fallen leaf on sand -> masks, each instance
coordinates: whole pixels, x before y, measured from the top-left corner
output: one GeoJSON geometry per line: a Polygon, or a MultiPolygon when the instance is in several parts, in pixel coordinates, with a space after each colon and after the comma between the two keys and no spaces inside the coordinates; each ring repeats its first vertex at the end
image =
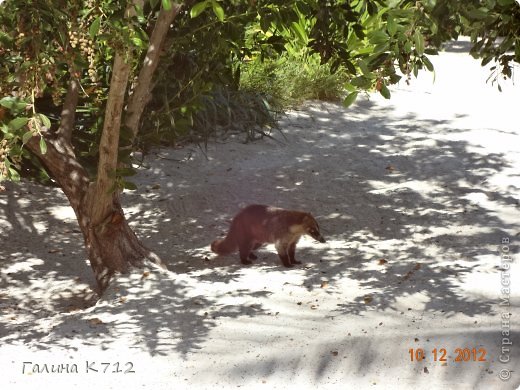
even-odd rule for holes
{"type": "Polygon", "coordinates": [[[93,318],[88,320],[89,324],[89,325],[93,326],[97,326],[98,325],[103,324],[103,321],[98,318],[93,318]]]}
{"type": "Polygon", "coordinates": [[[415,271],[419,270],[421,267],[421,263],[416,263],[411,271],[409,271],[403,276],[402,280],[407,280],[413,275],[415,271]]]}
{"type": "Polygon", "coordinates": [[[150,272],[146,271],[144,271],[142,275],[142,278],[145,278],[149,276],[150,274],[150,272]]]}
{"type": "Polygon", "coordinates": [[[364,303],[367,304],[371,303],[373,301],[373,297],[369,295],[368,295],[364,297],[364,303]]]}

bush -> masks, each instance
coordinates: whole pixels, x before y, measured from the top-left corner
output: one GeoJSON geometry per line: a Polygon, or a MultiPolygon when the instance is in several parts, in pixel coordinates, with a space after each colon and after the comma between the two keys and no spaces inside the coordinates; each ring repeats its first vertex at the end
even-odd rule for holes
{"type": "Polygon", "coordinates": [[[341,68],[332,74],[330,64],[321,64],[318,55],[304,56],[285,55],[276,60],[268,60],[262,61],[258,59],[252,60],[243,67],[240,83],[240,89],[259,92],[268,97],[277,108],[282,109],[296,106],[307,100],[318,100],[337,101],[346,95],[343,86],[348,80],[347,75],[341,68]]]}

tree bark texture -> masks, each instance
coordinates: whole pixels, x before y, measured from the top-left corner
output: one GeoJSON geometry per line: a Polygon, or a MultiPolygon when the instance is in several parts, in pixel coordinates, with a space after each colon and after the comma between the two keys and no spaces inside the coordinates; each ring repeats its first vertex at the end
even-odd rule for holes
{"type": "Polygon", "coordinates": [[[128,80],[130,73],[130,65],[125,57],[123,53],[118,52],[115,56],[107,103],[104,120],[104,124],[99,147],[99,159],[97,173],[97,178],[93,188],[89,190],[90,212],[93,225],[99,225],[109,215],[114,211],[113,207],[114,201],[114,187],[118,159],[119,145],[119,139],[121,124],[123,107],[125,102],[125,97],[128,80]]]}

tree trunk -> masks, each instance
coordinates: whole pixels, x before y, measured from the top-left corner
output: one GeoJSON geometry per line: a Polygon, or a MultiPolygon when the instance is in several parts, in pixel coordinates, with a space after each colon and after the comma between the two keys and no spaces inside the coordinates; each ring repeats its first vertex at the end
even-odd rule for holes
{"type": "MultiPolygon", "coordinates": [[[[67,197],[75,213],[84,238],[91,266],[96,278],[100,295],[104,291],[115,273],[126,273],[133,267],[141,267],[148,261],[166,268],[159,257],[145,247],[139,240],[128,224],[120,203],[118,190],[115,185],[120,130],[127,86],[131,70],[130,63],[132,50],[116,52],[115,56],[99,150],[99,160],[96,180],[91,182],[87,173],[76,158],[71,141],[78,98],[79,82],[72,78],[62,109],[60,126],[55,132],[49,129],[42,131],[47,147],[47,152],[42,154],[39,145],[39,137],[33,137],[25,146],[40,159],[48,172],[57,182],[67,197]]],[[[162,9],[153,33],[152,40],[153,48],[148,51],[143,67],[148,69],[140,73],[133,96],[129,113],[132,130],[135,136],[143,109],[147,102],[153,73],[157,65],[161,45],[168,30],[168,26],[179,11],[180,6],[175,3],[169,12],[162,9]]],[[[126,13],[127,18],[135,14],[135,5],[142,6],[142,0],[132,0],[128,6],[126,13]]]]}
{"type": "Polygon", "coordinates": [[[141,267],[145,265],[146,261],[150,261],[164,268],[166,268],[158,256],[149,250],[142,244],[128,224],[123,211],[119,202],[118,196],[114,196],[112,207],[113,211],[100,224],[94,225],[87,223],[91,220],[88,214],[80,212],[80,219],[86,219],[85,229],[82,230],[84,236],[90,262],[94,272],[101,293],[107,287],[112,277],[116,272],[123,273],[127,273],[133,267],[141,267]]]}
{"type": "Polygon", "coordinates": [[[30,140],[26,145],[42,162],[49,173],[57,182],[67,197],[75,213],[84,238],[89,260],[97,282],[98,291],[100,295],[106,288],[115,272],[126,273],[133,267],[141,267],[148,261],[165,268],[159,257],[144,246],[137,237],[128,224],[120,204],[118,192],[112,195],[111,211],[98,225],[93,222],[92,214],[98,212],[94,202],[90,202],[95,193],[91,190],[96,187],[94,183],[89,184],[88,174],[75,158],[71,145],[62,138],[52,139],[52,133],[46,138],[47,150],[46,154],[41,154],[37,137],[30,140]]]}

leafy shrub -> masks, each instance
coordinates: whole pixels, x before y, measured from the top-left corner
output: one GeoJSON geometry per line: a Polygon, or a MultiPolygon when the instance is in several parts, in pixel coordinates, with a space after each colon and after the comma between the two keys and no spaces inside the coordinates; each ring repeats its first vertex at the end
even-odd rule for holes
{"type": "Polygon", "coordinates": [[[267,60],[263,62],[259,60],[254,60],[246,64],[242,73],[241,84],[242,89],[258,91],[271,98],[279,108],[286,108],[300,104],[306,100],[319,100],[336,101],[341,99],[345,94],[344,85],[348,79],[346,74],[340,69],[332,74],[330,64],[321,64],[318,55],[304,56],[285,55],[276,60],[267,60]]]}

